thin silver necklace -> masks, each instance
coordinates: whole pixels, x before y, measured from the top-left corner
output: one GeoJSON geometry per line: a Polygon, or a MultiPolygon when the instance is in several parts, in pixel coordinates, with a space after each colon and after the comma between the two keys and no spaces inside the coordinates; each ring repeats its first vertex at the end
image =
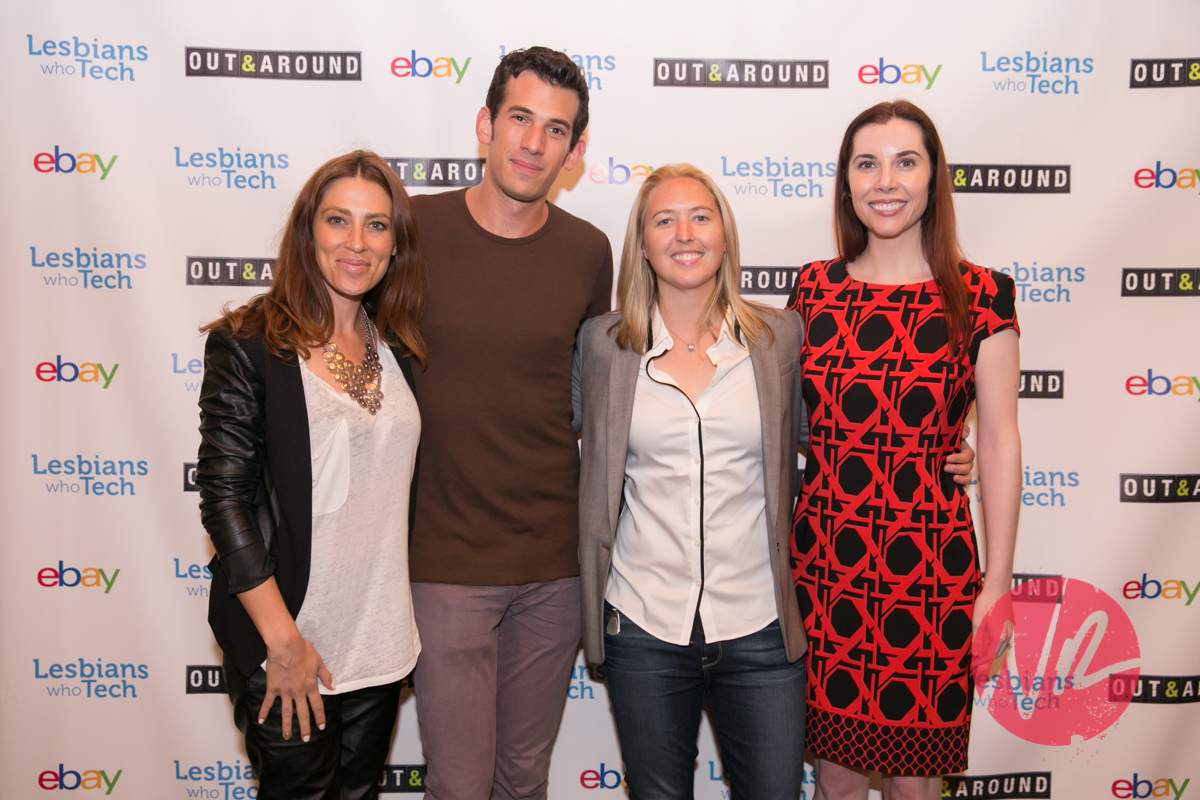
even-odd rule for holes
{"type": "Polygon", "coordinates": [[[696,344],[703,340],[703,336],[707,333],[711,333],[711,329],[707,329],[701,332],[695,342],[689,343],[684,339],[676,334],[666,323],[664,318],[663,324],[673,338],[677,338],[686,345],[689,352],[694,352],[696,344]]]}

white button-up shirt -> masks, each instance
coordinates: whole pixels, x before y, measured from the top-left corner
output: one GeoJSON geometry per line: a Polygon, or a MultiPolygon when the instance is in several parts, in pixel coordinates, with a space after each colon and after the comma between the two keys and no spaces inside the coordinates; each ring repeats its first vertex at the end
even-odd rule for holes
{"type": "Polygon", "coordinates": [[[606,600],[636,624],[661,641],[687,646],[698,607],[707,642],[725,641],[752,634],[777,619],[766,519],[760,409],[749,350],[735,339],[728,321],[706,354],[717,370],[694,404],[672,378],[654,362],[674,344],[656,308],[653,321],[653,345],[642,358],[636,385],[625,472],[624,507],[618,523],[606,600]]]}

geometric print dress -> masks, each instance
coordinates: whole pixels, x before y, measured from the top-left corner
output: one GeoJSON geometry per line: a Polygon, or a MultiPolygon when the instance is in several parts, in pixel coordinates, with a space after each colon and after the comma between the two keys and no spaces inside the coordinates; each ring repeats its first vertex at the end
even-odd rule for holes
{"type": "Polygon", "coordinates": [[[963,421],[974,399],[974,368],[981,340],[1000,331],[1017,328],[1013,280],[1007,275],[966,263],[961,267],[972,301],[969,346],[951,360],[939,289],[934,281],[892,287],[852,280],[842,259],[802,266],[789,306],[803,316],[806,336],[799,360],[811,433],[800,503],[796,505],[792,542],[793,575],[808,638],[806,747],[822,758],[891,775],[936,776],[966,770],[972,695],[969,678],[973,607],[981,577],[967,494],[942,470],[947,456],[960,448],[963,421]]]}

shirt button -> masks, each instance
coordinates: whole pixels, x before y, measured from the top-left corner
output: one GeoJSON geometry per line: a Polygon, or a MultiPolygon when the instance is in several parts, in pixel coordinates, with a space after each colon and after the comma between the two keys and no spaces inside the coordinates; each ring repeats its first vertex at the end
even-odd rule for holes
{"type": "Polygon", "coordinates": [[[695,540],[693,545],[698,547],[701,546],[701,541],[699,540],[695,540]]]}
{"type": "Polygon", "coordinates": [[[702,584],[703,583],[699,580],[697,580],[696,583],[697,586],[701,586],[702,584]]]}
{"type": "Polygon", "coordinates": [[[698,498],[694,499],[694,505],[698,505],[700,504],[700,500],[698,498]]]}
{"type": "Polygon", "coordinates": [[[697,458],[694,458],[694,463],[698,464],[701,463],[701,459],[699,457],[695,457],[697,458]]]}

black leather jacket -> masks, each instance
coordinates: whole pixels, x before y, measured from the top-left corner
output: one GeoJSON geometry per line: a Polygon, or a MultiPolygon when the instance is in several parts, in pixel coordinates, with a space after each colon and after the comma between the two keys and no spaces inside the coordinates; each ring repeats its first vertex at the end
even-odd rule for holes
{"type": "MultiPolygon", "coordinates": [[[[227,661],[244,678],[252,674],[266,658],[266,646],[236,594],[255,588],[273,575],[292,618],[298,616],[307,589],[311,552],[311,462],[308,419],[298,358],[282,359],[271,354],[259,337],[234,337],[221,330],[210,332],[205,347],[205,369],[200,395],[200,444],[196,478],[200,493],[201,521],[211,538],[216,555],[209,566],[213,576],[209,601],[209,623],[227,661]]],[[[411,388],[412,380],[410,361],[400,349],[391,348],[411,388]]],[[[239,676],[226,675],[232,692],[239,676]]]]}

